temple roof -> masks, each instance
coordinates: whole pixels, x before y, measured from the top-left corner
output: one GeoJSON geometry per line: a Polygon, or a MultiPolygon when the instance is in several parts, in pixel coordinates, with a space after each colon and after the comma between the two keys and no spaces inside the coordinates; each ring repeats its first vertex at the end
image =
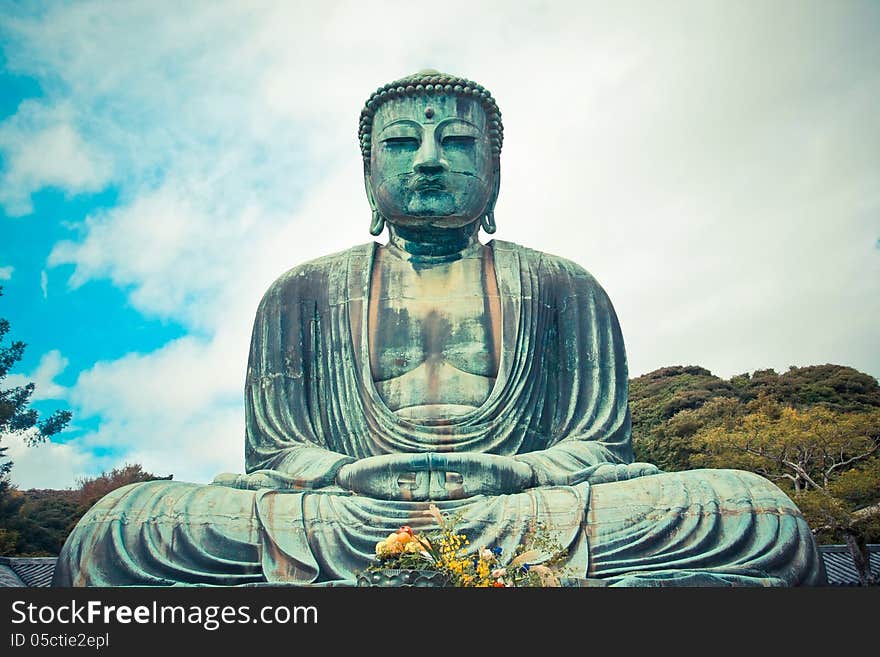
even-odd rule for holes
{"type": "Polygon", "coordinates": [[[53,557],[0,557],[0,586],[49,587],[51,584],[57,558],[53,557]]]}
{"type": "MultiPolygon", "coordinates": [[[[820,545],[818,548],[825,566],[828,584],[832,586],[857,586],[860,581],[852,558],[847,547],[843,545],[820,545]]],[[[880,582],[880,544],[868,544],[870,569],[875,581],[880,582]]]]}

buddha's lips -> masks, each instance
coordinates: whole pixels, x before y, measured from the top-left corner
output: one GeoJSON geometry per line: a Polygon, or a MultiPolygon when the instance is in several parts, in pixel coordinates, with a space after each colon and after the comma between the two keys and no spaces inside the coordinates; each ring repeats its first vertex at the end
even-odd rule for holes
{"type": "Polygon", "coordinates": [[[442,178],[436,177],[417,176],[411,183],[412,188],[418,191],[445,191],[447,187],[442,178]]]}

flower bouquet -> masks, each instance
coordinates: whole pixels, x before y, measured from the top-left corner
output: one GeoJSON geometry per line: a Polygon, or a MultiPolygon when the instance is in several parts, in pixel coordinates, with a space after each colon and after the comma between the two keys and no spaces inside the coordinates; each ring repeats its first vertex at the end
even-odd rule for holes
{"type": "Polygon", "coordinates": [[[523,543],[517,546],[512,555],[504,555],[501,547],[486,547],[471,552],[468,537],[455,528],[459,518],[443,514],[433,505],[428,509],[440,528],[426,533],[415,533],[410,526],[403,526],[375,545],[375,561],[358,575],[358,586],[441,586],[464,587],[531,587],[560,586],[561,569],[567,553],[558,542],[552,539],[544,526],[538,523],[529,530],[523,543]]]}

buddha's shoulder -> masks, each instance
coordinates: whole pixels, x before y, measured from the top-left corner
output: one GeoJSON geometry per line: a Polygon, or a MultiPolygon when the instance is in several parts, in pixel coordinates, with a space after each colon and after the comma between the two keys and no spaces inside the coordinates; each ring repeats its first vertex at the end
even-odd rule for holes
{"type": "Polygon", "coordinates": [[[265,296],[285,295],[294,292],[304,293],[311,290],[317,293],[327,289],[327,284],[332,277],[350,271],[352,267],[364,268],[369,266],[375,244],[369,243],[355,246],[348,249],[316,258],[297,265],[278,276],[268,289],[265,296]]]}
{"type": "Polygon", "coordinates": [[[540,251],[511,242],[494,240],[494,250],[496,254],[500,253],[513,255],[524,266],[528,266],[544,284],[551,283],[565,287],[583,287],[601,291],[602,287],[591,273],[580,264],[564,257],[540,251]]]}

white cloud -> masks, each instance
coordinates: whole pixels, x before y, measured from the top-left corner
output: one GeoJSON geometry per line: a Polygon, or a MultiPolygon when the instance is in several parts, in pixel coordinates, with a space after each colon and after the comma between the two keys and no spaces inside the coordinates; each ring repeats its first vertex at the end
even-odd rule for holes
{"type": "Polygon", "coordinates": [[[51,460],[52,473],[71,483],[77,476],[94,475],[125,462],[141,464],[146,470],[160,475],[173,474],[179,480],[207,483],[219,472],[243,470],[243,440],[244,432],[243,385],[249,337],[221,331],[213,340],[205,341],[189,337],[174,341],[149,354],[131,354],[112,362],[100,362],[82,373],[69,391],[51,381],[68,364],[56,351],[44,356],[36,370],[28,376],[10,376],[7,381],[11,385],[19,385],[31,380],[38,384],[34,398],[67,398],[74,412],[73,423],[83,418],[101,416],[100,427],[64,444],[50,442],[38,447],[39,453],[29,451],[19,439],[11,438],[9,455],[16,462],[12,472],[13,481],[22,488],[39,487],[47,480],[33,465],[39,454],[51,460]],[[70,461],[70,472],[61,472],[58,468],[67,456],[70,461]],[[96,451],[113,455],[96,459],[92,454],[96,451]]]}
{"type": "Polygon", "coordinates": [[[110,170],[107,159],[88,144],[74,124],[74,112],[70,106],[63,103],[50,107],[34,101],[25,101],[19,107],[17,113],[0,125],[0,149],[5,157],[4,169],[0,175],[0,202],[11,216],[25,215],[32,211],[30,195],[45,187],[57,187],[69,193],[98,191],[107,182],[110,170]]]}
{"type": "Polygon", "coordinates": [[[234,359],[227,350],[230,345],[221,338],[210,342],[188,337],[171,342],[159,350],[146,354],[131,354],[111,362],[100,362],[80,375],[71,399],[87,412],[110,416],[122,410],[128,418],[150,420],[169,412],[173,414],[197,413],[218,396],[240,396],[243,384],[245,367],[242,356],[246,356],[247,344],[242,345],[234,359]],[[241,383],[229,384],[239,378],[241,383]]]}
{"type": "Polygon", "coordinates": [[[238,217],[218,218],[217,213],[230,210],[206,199],[195,190],[187,190],[172,181],[156,190],[143,193],[129,204],[87,219],[84,238],[81,242],[65,241],[57,244],[49,258],[50,265],[71,263],[77,265],[69,282],[75,287],[95,278],[108,278],[121,287],[133,287],[132,302],[145,313],[188,320],[195,326],[204,326],[203,312],[213,299],[222,294],[227,282],[242,269],[240,244],[247,244],[249,227],[254,223],[254,213],[245,208],[238,217]]]}
{"type": "Polygon", "coordinates": [[[10,266],[2,266],[0,269],[0,280],[10,280],[14,271],[14,267],[10,266]]]}
{"type": "Polygon", "coordinates": [[[189,337],[177,340],[149,354],[130,354],[116,361],[99,363],[81,374],[70,396],[71,401],[84,417],[99,415],[102,419],[100,428],[80,438],[83,446],[111,448],[124,454],[127,461],[140,463],[148,470],[163,475],[167,469],[180,478],[210,481],[210,474],[221,471],[243,471],[243,386],[248,345],[247,336],[224,331],[208,342],[189,337]]]}
{"type": "Polygon", "coordinates": [[[31,381],[36,385],[31,398],[34,401],[57,399],[65,399],[69,393],[68,389],[56,383],[55,378],[65,370],[70,362],[57,350],[51,350],[42,356],[36,368],[30,374],[8,374],[3,383],[11,387],[28,385],[31,381]]]}
{"type": "Polygon", "coordinates": [[[880,76],[868,63],[880,57],[876,11],[819,3],[656,6],[624,3],[487,4],[451,2],[431,15],[430,30],[403,21],[391,31],[387,17],[414,11],[405,3],[244,4],[236,2],[187,3],[170,11],[151,3],[51,5],[41,16],[16,16],[6,27],[9,66],[46,81],[47,98],[25,104],[0,130],[0,146],[12,164],[0,184],[0,202],[21,212],[34,189],[53,184],[75,194],[113,182],[120,187],[120,205],[93,215],[53,251],[48,265],[73,264],[72,286],[104,278],[127,290],[132,304],[145,314],[178,320],[197,334],[155,351],[97,364],[82,374],[71,396],[81,413],[101,416],[101,429],[85,438],[83,445],[122,446],[155,472],[206,479],[208,468],[240,469],[242,442],[241,391],[249,330],[258,299],[273,278],[294,264],[371,239],[354,128],[361,104],[377,85],[427,66],[472,77],[489,86],[504,111],[505,141],[497,236],[568,257],[592,271],[608,290],[621,318],[633,375],[676,363],[699,363],[724,376],[759,367],[838,362],[880,375],[875,328],[880,320],[880,123],[880,76]]]}
{"type": "Polygon", "coordinates": [[[34,488],[71,488],[76,486],[77,479],[84,476],[93,476],[101,473],[101,466],[96,461],[89,450],[76,443],[66,443],[62,444],[50,442],[28,446],[24,435],[11,435],[5,434],[0,437],[2,444],[9,448],[5,455],[14,462],[11,474],[12,482],[23,489],[34,488]]]}
{"type": "MultiPolygon", "coordinates": [[[[139,463],[148,471],[160,476],[174,475],[175,480],[209,484],[215,476],[222,472],[244,472],[243,411],[240,405],[221,407],[216,405],[184,416],[166,412],[158,421],[149,422],[142,418],[131,420],[117,414],[106,419],[98,432],[85,436],[81,444],[84,452],[96,446],[116,445],[122,454],[113,458],[113,467],[123,463],[139,463]]],[[[17,463],[12,472],[14,478],[18,477],[17,463]]]]}

